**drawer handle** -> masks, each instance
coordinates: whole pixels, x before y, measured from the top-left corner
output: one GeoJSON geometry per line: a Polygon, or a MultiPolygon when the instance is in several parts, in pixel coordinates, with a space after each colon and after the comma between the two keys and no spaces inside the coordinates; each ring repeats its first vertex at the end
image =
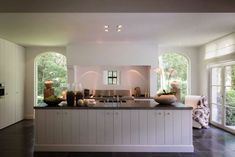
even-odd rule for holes
{"type": "Polygon", "coordinates": [[[167,114],[168,115],[170,115],[169,111],[167,114]]]}

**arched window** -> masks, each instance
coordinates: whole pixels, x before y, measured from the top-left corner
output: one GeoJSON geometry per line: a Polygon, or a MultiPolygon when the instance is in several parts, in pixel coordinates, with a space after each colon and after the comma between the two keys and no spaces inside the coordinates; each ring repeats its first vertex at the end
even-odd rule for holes
{"type": "Polygon", "coordinates": [[[180,93],[180,101],[184,101],[185,95],[189,94],[188,93],[188,71],[189,63],[188,59],[184,56],[180,54],[176,53],[166,53],[159,56],[159,69],[158,74],[160,74],[157,80],[158,88],[159,91],[164,89],[169,91],[170,90],[172,89],[173,84],[176,84],[179,89],[180,93]]]}
{"type": "Polygon", "coordinates": [[[48,80],[53,81],[54,95],[59,96],[60,96],[62,91],[67,85],[67,74],[66,57],[63,55],[58,53],[52,52],[48,52],[46,53],[40,54],[40,55],[36,57],[35,61],[36,83],[35,81],[36,89],[36,103],[40,103],[43,101],[44,95],[44,82],[48,80]]]}

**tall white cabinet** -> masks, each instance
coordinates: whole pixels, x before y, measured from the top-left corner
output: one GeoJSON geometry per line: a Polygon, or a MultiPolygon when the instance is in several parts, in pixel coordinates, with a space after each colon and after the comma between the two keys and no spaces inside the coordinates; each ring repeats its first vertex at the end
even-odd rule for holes
{"type": "Polygon", "coordinates": [[[24,79],[25,73],[25,55],[24,48],[8,41],[1,39],[0,40],[0,84],[2,84],[5,88],[5,95],[1,97],[0,98],[0,129],[1,129],[17,122],[23,119],[24,103],[24,83],[25,77],[24,79]]]}

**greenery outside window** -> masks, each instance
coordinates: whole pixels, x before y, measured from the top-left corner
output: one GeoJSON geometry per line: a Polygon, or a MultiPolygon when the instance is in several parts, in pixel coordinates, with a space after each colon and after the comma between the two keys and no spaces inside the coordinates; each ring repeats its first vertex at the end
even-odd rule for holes
{"type": "Polygon", "coordinates": [[[162,71],[161,76],[158,76],[157,79],[157,84],[158,90],[160,93],[163,89],[170,90],[171,86],[170,86],[172,82],[177,82],[178,86],[179,84],[180,92],[180,98],[182,102],[184,101],[185,97],[188,93],[188,71],[189,63],[188,59],[184,56],[180,54],[176,53],[166,53],[159,56],[159,68],[163,70],[162,71]]]}
{"type": "Polygon", "coordinates": [[[43,102],[44,84],[45,81],[50,80],[53,82],[54,95],[59,96],[61,96],[61,92],[67,87],[67,69],[66,58],[64,55],[57,53],[51,52],[47,52],[49,53],[44,53],[37,56],[35,60],[36,70],[36,86],[37,90],[36,97],[36,103],[38,104],[43,102]]]}

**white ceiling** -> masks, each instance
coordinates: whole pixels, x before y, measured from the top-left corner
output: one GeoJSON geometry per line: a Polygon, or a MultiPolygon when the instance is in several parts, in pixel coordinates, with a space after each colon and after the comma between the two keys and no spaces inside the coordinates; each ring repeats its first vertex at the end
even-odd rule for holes
{"type": "Polygon", "coordinates": [[[150,42],[165,46],[198,46],[215,39],[235,31],[235,13],[0,13],[0,37],[24,46],[64,46],[70,43],[93,42],[101,43],[108,42],[150,42]],[[110,25],[110,29],[114,28],[117,24],[123,24],[123,31],[118,33],[114,30],[110,30],[108,33],[104,31],[104,25],[110,25]]]}

